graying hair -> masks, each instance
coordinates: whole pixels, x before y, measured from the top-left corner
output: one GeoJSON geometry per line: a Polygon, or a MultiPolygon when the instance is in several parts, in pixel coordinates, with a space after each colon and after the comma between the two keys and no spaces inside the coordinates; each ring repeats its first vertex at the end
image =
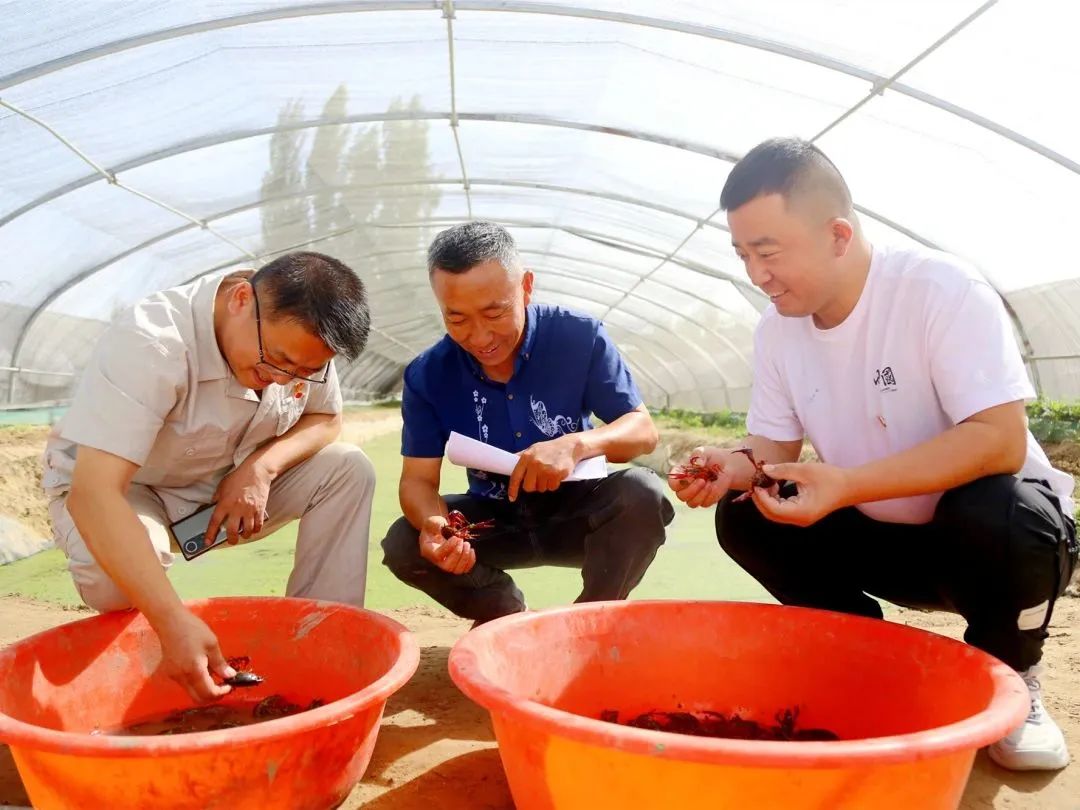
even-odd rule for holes
{"type": "Polygon", "coordinates": [[[498,224],[487,221],[473,221],[454,226],[439,233],[429,247],[427,260],[429,275],[439,270],[453,274],[461,274],[486,261],[496,260],[508,270],[515,270],[521,267],[521,260],[514,239],[507,230],[498,224]]]}

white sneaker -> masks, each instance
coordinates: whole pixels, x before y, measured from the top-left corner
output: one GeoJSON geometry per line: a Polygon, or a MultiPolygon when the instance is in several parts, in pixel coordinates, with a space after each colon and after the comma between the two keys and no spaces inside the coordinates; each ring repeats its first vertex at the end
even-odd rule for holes
{"type": "Polygon", "coordinates": [[[1030,698],[1030,711],[1027,720],[1003,739],[989,746],[988,753],[991,759],[1000,766],[1012,770],[1058,770],[1069,764],[1070,757],[1062,731],[1046,711],[1041,699],[1041,686],[1038,678],[1042,668],[1036,664],[1020,674],[1028,687],[1030,698]]]}

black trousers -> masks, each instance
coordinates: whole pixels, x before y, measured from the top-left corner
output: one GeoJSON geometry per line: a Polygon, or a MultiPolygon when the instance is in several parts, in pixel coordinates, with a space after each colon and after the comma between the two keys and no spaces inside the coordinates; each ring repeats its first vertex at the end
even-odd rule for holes
{"type": "Polygon", "coordinates": [[[577,602],[623,599],[639,583],[665,539],[665,528],[675,514],[664,493],[664,484],[653,471],[643,468],[623,469],[597,481],[564,482],[554,493],[521,493],[516,503],[457,494],[446,498],[449,508],[459,510],[472,522],[493,519],[496,527],[482,533],[471,543],[478,559],[471,572],[459,576],[442,571],[419,554],[419,532],[403,517],[395,522],[382,542],[384,562],[399,579],[424,592],[459,616],[484,621],[524,610],[525,598],[505,570],[550,565],[582,569],[583,588],[577,602]]]}
{"type": "Polygon", "coordinates": [[[733,504],[730,495],[716,507],[717,537],[724,550],[783,604],[806,606],[881,618],[881,607],[870,595],[904,606],[955,612],[967,619],[966,641],[1022,671],[1039,661],[1055,601],[1066,589],[1078,556],[1074,517],[1063,515],[1058,500],[1045,483],[994,474],[944,493],[931,523],[918,525],[877,522],[854,508],[842,509],[805,528],[779,524],[764,518],[751,500],[733,504]]]}

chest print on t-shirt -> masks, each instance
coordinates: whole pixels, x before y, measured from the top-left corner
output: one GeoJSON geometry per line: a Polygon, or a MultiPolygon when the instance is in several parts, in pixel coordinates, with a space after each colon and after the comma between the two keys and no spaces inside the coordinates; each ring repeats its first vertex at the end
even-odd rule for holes
{"type": "Polygon", "coordinates": [[[873,380],[873,384],[879,391],[884,392],[894,391],[898,388],[895,376],[891,366],[886,366],[876,370],[873,380]]]}
{"type": "Polygon", "coordinates": [[[473,390],[474,409],[478,425],[478,438],[486,443],[489,435],[488,427],[483,420],[483,413],[485,409],[487,401],[486,396],[481,397],[478,390],[473,390]]]}
{"type": "Polygon", "coordinates": [[[530,395],[530,403],[532,414],[532,422],[546,437],[551,438],[577,431],[578,425],[569,417],[557,414],[553,419],[549,417],[545,402],[536,400],[530,395]]]}

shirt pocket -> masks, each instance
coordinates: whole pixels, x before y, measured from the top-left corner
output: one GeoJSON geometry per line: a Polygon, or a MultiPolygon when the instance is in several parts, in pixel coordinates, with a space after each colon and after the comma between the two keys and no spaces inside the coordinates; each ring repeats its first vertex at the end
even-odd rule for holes
{"type": "Polygon", "coordinates": [[[233,435],[231,431],[215,426],[203,426],[190,433],[177,437],[183,445],[183,457],[198,461],[203,461],[232,456],[233,435]]]}
{"type": "Polygon", "coordinates": [[[278,414],[276,436],[281,436],[294,426],[303,414],[307,397],[299,398],[291,395],[291,387],[288,395],[281,396],[278,403],[278,414]]]}
{"type": "Polygon", "coordinates": [[[195,481],[201,480],[222,469],[232,466],[232,459],[236,446],[235,438],[229,430],[216,426],[204,426],[182,432],[167,424],[155,446],[145,468],[156,479],[155,483],[164,486],[185,486],[195,481]]]}

